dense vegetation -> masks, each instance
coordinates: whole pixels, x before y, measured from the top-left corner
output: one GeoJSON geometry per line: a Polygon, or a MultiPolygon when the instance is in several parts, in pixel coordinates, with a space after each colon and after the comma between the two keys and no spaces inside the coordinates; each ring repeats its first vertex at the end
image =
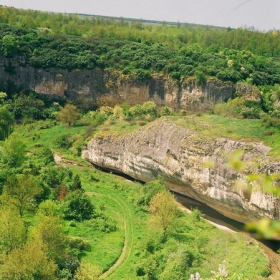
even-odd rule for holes
{"type": "MultiPolygon", "coordinates": [[[[2,279],[95,279],[99,276],[110,279],[122,279],[128,276],[134,279],[187,279],[198,272],[204,279],[211,278],[211,270],[216,270],[217,278],[228,273],[228,279],[262,279],[269,274],[268,260],[262,254],[260,246],[241,233],[225,234],[204,221],[200,212],[196,210],[190,215],[178,209],[171,194],[166,191],[164,182],[160,180],[143,185],[124,181],[94,169],[80,158],[81,148],[86,140],[95,133],[121,133],[135,129],[149,121],[145,116],[129,114],[125,121],[121,105],[114,108],[103,107],[97,112],[90,112],[81,116],[70,128],[67,120],[60,119],[65,125],[59,123],[55,118],[42,121],[32,121],[14,126],[14,132],[6,140],[1,142],[1,212],[0,217],[2,226],[0,230],[1,240],[0,244],[1,258],[0,269],[2,279]],[[63,156],[61,165],[54,164],[54,154],[63,156]],[[117,259],[119,255],[123,256],[116,268],[110,269],[117,259]],[[126,249],[121,253],[125,243],[126,249]]],[[[189,123],[206,121],[205,116],[197,117],[173,116],[174,120],[189,123]]],[[[150,113],[150,121],[155,111],[154,103],[148,102],[139,108],[150,113]]],[[[67,106],[58,108],[57,116],[67,106]]],[[[134,112],[135,108],[131,107],[127,111],[134,112]]],[[[240,123],[239,128],[245,125],[240,123]]]]}
{"type": "MultiPolygon", "coordinates": [[[[83,145],[96,133],[122,133],[132,131],[159,117],[168,117],[181,124],[197,130],[206,135],[219,135],[237,139],[260,140],[273,147],[271,153],[279,157],[280,99],[280,35],[278,31],[264,33],[253,30],[211,28],[179,24],[175,26],[142,24],[142,22],[37,12],[0,7],[0,49],[3,56],[9,59],[16,55],[23,56],[22,65],[44,68],[55,67],[69,69],[116,69],[126,74],[135,73],[138,80],[145,80],[155,73],[164,73],[179,81],[186,76],[196,76],[197,81],[202,84],[210,76],[226,81],[236,82],[241,81],[258,86],[263,92],[261,101],[256,102],[237,97],[214,107],[210,115],[188,116],[186,111],[175,112],[169,107],[158,108],[154,102],[150,101],[132,107],[126,103],[109,106],[100,103],[97,111],[82,111],[75,105],[40,98],[28,90],[18,91],[10,84],[1,85],[0,102],[0,279],[57,279],[129,279],[187,279],[198,272],[204,279],[211,278],[211,269],[217,272],[211,279],[261,279],[269,275],[269,265],[259,246],[241,234],[228,235],[219,231],[204,221],[199,211],[188,214],[176,207],[173,196],[167,191],[164,182],[160,180],[143,185],[124,181],[94,169],[80,158],[83,145]],[[211,123],[211,130],[204,131],[200,123],[211,123]],[[62,156],[62,164],[55,164],[54,157],[62,156]]],[[[6,64],[6,71],[13,74],[14,68],[6,64]]]]}
{"type": "MultiPolygon", "coordinates": [[[[149,78],[152,73],[165,73],[178,80],[182,78],[195,75],[203,82],[203,77],[212,76],[222,80],[235,82],[244,81],[256,85],[273,85],[280,82],[280,63],[278,59],[280,52],[280,35],[278,31],[264,33],[253,30],[212,28],[193,26],[185,24],[175,26],[161,25],[146,25],[139,22],[130,22],[123,19],[113,20],[94,17],[81,17],[74,15],[66,15],[33,11],[26,11],[9,8],[0,7],[0,21],[1,25],[0,42],[2,53],[7,57],[18,55],[24,56],[29,65],[46,68],[51,67],[70,69],[79,68],[83,69],[110,68],[120,70],[127,74],[136,72],[140,80],[149,78]]],[[[14,71],[7,66],[7,71],[14,71]]]]}

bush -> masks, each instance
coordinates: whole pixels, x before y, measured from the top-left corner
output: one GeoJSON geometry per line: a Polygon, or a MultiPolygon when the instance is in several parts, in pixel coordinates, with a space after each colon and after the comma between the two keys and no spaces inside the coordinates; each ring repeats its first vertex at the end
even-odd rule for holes
{"type": "Polygon", "coordinates": [[[138,104],[134,106],[129,109],[129,111],[128,111],[132,118],[138,118],[142,116],[143,114],[143,110],[141,105],[139,104],[138,104]]]}
{"type": "Polygon", "coordinates": [[[144,81],[151,78],[151,75],[149,71],[141,69],[140,69],[136,71],[136,77],[135,77],[137,81],[144,81]]]}
{"type": "Polygon", "coordinates": [[[124,114],[123,112],[123,108],[121,106],[117,105],[116,105],[113,110],[114,117],[115,117],[119,119],[123,118],[124,114]]]}
{"type": "Polygon", "coordinates": [[[94,207],[92,203],[91,202],[89,197],[81,193],[80,193],[75,192],[69,195],[68,195],[64,201],[63,210],[64,215],[66,219],[73,219],[79,221],[87,220],[91,219],[92,216],[94,212],[94,207]]]}
{"type": "Polygon", "coordinates": [[[243,118],[253,119],[257,119],[260,118],[260,113],[261,113],[260,109],[246,107],[241,109],[240,114],[241,114],[243,118]]]}
{"type": "Polygon", "coordinates": [[[47,165],[54,162],[54,157],[52,152],[49,148],[45,147],[43,147],[39,152],[40,161],[41,159],[45,165],[47,165]]]}
{"type": "Polygon", "coordinates": [[[145,102],[142,106],[142,113],[146,115],[148,117],[150,116],[152,118],[156,118],[157,116],[157,104],[156,106],[155,102],[151,101],[149,101],[145,102]]]}
{"type": "Polygon", "coordinates": [[[71,147],[72,143],[71,135],[69,134],[61,134],[63,135],[59,135],[54,141],[54,144],[59,148],[67,149],[71,147]]]}
{"type": "Polygon", "coordinates": [[[207,80],[205,74],[202,72],[197,72],[196,75],[196,82],[198,86],[205,84],[207,80]]]}
{"type": "Polygon", "coordinates": [[[172,108],[165,106],[163,108],[162,106],[161,112],[161,116],[168,116],[175,115],[175,113],[172,108]]]}

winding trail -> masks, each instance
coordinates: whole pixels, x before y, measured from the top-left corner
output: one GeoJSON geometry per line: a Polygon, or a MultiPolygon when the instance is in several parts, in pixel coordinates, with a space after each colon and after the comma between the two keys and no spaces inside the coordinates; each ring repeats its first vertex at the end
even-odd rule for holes
{"type": "Polygon", "coordinates": [[[132,214],[128,206],[123,199],[122,199],[118,197],[113,197],[112,195],[108,195],[110,198],[118,203],[122,210],[123,214],[124,226],[123,224],[124,230],[124,243],[121,254],[120,255],[116,262],[105,272],[101,275],[100,275],[99,279],[105,279],[114,275],[124,264],[129,257],[131,253],[133,242],[133,231],[132,214]]]}
{"type": "MultiPolygon", "coordinates": [[[[133,228],[132,215],[131,211],[129,207],[124,200],[117,196],[106,195],[111,199],[118,203],[122,210],[123,216],[124,240],[123,247],[121,253],[116,261],[109,269],[99,276],[99,279],[105,279],[114,276],[117,271],[123,266],[130,256],[132,250],[133,242],[133,228]]],[[[273,280],[279,279],[280,263],[278,254],[261,242],[260,243],[266,255],[268,256],[271,267],[271,275],[273,280]]],[[[218,218],[218,219],[205,215],[205,220],[215,226],[221,230],[231,233],[242,231],[239,223],[232,222],[228,223],[218,218]]],[[[186,211],[191,212],[189,205],[191,199],[182,196],[178,194],[175,195],[177,202],[179,208],[186,211]]],[[[85,166],[78,164],[74,161],[66,159],[59,155],[54,152],[54,159],[57,165],[58,164],[85,167],[85,166]]],[[[124,178],[120,175],[114,175],[117,177],[127,180],[127,178],[124,178]]]]}
{"type": "MultiPolygon", "coordinates": [[[[105,279],[114,275],[125,263],[130,256],[132,250],[134,237],[133,230],[132,214],[130,208],[124,200],[118,196],[107,195],[106,194],[107,198],[115,201],[119,205],[122,212],[123,220],[124,240],[123,247],[121,253],[116,261],[109,269],[99,276],[99,279],[105,279]]],[[[83,165],[79,165],[74,161],[66,159],[60,155],[54,152],[54,159],[56,164],[61,165],[67,165],[84,167],[83,165]]],[[[97,194],[96,193],[90,192],[86,192],[87,195],[97,194]]]]}

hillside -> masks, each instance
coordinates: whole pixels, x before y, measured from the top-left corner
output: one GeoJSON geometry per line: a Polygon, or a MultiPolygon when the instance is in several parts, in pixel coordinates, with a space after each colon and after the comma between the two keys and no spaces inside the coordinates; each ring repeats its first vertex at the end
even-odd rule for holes
{"type": "Polygon", "coordinates": [[[222,232],[205,221],[201,212],[194,208],[191,214],[181,210],[170,190],[192,197],[233,219],[245,223],[244,230],[252,232],[254,237],[277,241],[280,235],[279,213],[280,103],[280,32],[276,31],[264,33],[243,29],[225,29],[204,26],[152,24],[122,19],[104,18],[20,10],[0,6],[0,278],[4,280],[57,279],[71,280],[94,279],[167,279],[182,280],[196,278],[210,279],[249,280],[279,278],[279,256],[275,254],[269,259],[258,242],[241,232],[222,232]],[[129,181],[114,175],[114,171],[131,176],[129,181]],[[104,168],[110,172],[104,172],[98,168],[104,168]]]}

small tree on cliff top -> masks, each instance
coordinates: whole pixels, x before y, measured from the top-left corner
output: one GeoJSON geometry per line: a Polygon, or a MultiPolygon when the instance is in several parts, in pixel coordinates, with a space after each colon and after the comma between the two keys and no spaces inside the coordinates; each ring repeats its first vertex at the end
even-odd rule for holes
{"type": "Polygon", "coordinates": [[[66,104],[61,110],[58,114],[57,117],[58,121],[59,121],[68,125],[68,127],[70,127],[78,120],[79,116],[79,111],[75,105],[70,104],[66,104]]]}

